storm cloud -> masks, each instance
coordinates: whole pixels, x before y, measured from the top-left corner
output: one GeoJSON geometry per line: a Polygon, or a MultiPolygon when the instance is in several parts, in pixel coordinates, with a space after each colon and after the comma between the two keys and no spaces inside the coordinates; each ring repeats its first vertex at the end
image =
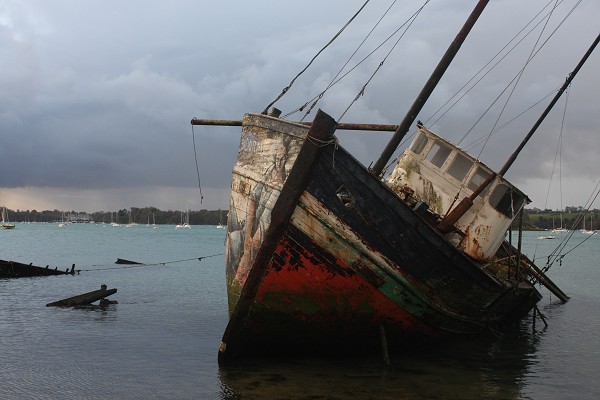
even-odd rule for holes
{"type": "MultiPolygon", "coordinates": [[[[68,209],[92,211],[151,206],[167,209],[215,209],[227,207],[231,173],[239,142],[239,127],[190,127],[191,118],[241,119],[245,112],[261,112],[365,2],[344,0],[292,2],[235,0],[224,2],[192,1],[8,1],[0,3],[0,188],[5,189],[9,209],[68,209]],[[197,158],[203,199],[201,204],[195,159],[197,158]]],[[[491,1],[418,118],[445,137],[470,149],[492,168],[500,168],[550,100],[546,96],[561,85],[597,35],[600,2],[585,0],[569,14],[578,1],[565,0],[549,15],[556,0],[491,1]],[[513,42],[514,49],[500,63],[440,119],[430,117],[542,10],[542,14],[524,30],[532,32],[521,42],[513,42]],[[504,111],[500,113],[512,88],[508,84],[525,67],[504,111]],[[499,100],[478,124],[478,119],[499,95],[499,100]],[[489,132],[511,121],[482,145],[489,132]]],[[[317,106],[339,119],[383,60],[381,68],[343,118],[342,122],[398,124],[476,3],[465,0],[397,1],[345,70],[353,67],[424,4],[424,9],[386,59],[395,37],[328,91],[317,106]]],[[[600,141],[599,131],[600,50],[592,55],[564,97],[506,176],[532,198],[534,206],[555,208],[586,203],[598,178],[600,141]],[[560,134],[563,144],[557,154],[560,134]],[[560,176],[563,193],[558,194],[560,176]]],[[[290,113],[321,93],[393,1],[372,1],[339,38],[317,59],[276,107],[290,113]]],[[[390,133],[338,132],[341,143],[366,165],[376,160],[389,139],[390,133]]],[[[298,112],[288,118],[297,120],[303,117],[298,112]]]]}

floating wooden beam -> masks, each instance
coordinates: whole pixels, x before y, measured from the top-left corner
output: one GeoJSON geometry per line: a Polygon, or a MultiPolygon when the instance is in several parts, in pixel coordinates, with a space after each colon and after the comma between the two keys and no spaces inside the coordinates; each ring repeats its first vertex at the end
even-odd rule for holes
{"type": "MultiPolygon", "coordinates": [[[[375,131],[396,131],[398,125],[374,124],[366,124],[344,123],[338,123],[336,130],[352,130],[375,131]]],[[[221,120],[199,119],[195,118],[190,121],[192,125],[224,126],[242,126],[242,120],[221,120]]],[[[312,122],[297,122],[301,125],[311,126],[312,122]]]]}
{"type": "Polygon", "coordinates": [[[107,289],[107,285],[101,285],[101,289],[79,295],[57,301],[55,302],[49,303],[45,306],[60,306],[64,307],[75,306],[88,305],[94,302],[105,298],[117,292],[117,289],[107,289]]]}

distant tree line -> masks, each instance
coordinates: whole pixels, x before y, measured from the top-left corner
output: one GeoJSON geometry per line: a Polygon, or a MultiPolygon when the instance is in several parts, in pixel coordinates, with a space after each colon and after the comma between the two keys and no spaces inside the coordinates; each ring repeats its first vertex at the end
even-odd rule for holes
{"type": "MultiPolygon", "coordinates": [[[[137,208],[133,207],[116,211],[100,211],[89,213],[75,211],[47,210],[43,211],[29,210],[8,211],[10,222],[56,222],[65,221],[107,223],[116,222],[123,224],[132,222],[140,224],[168,224],[173,225],[181,223],[186,217],[186,213],[178,210],[163,211],[153,207],[137,208]]],[[[592,230],[600,229],[600,210],[595,209],[585,212],[582,207],[566,207],[564,211],[532,209],[524,209],[523,220],[523,229],[528,230],[544,230],[556,228],[577,229],[583,229],[582,215],[585,215],[585,228],[592,230]]],[[[227,210],[205,210],[189,211],[189,224],[194,225],[216,225],[220,223],[225,224],[227,219],[227,210]]],[[[513,222],[512,228],[517,229],[521,218],[517,217],[513,222]]]]}
{"type": "MultiPolygon", "coordinates": [[[[117,222],[121,224],[133,223],[144,224],[168,224],[173,225],[181,223],[187,216],[186,211],[173,210],[163,211],[153,207],[138,208],[134,207],[128,209],[123,209],[116,211],[100,211],[89,213],[72,210],[71,211],[51,210],[40,211],[34,210],[8,210],[9,218],[11,222],[43,222],[47,223],[64,221],[106,223],[117,222]]],[[[189,223],[192,225],[216,225],[220,223],[225,224],[227,216],[227,210],[203,210],[197,211],[189,211],[189,223]]]]}
{"type": "MultiPolygon", "coordinates": [[[[586,211],[581,207],[566,207],[564,211],[548,210],[550,209],[541,210],[536,208],[530,209],[524,209],[523,220],[523,228],[526,230],[549,230],[557,228],[561,228],[577,230],[584,228],[584,218],[585,220],[585,228],[589,230],[595,230],[600,229],[600,210],[595,209],[586,211]]],[[[518,216],[513,222],[513,228],[518,228],[520,218],[518,216]]]]}

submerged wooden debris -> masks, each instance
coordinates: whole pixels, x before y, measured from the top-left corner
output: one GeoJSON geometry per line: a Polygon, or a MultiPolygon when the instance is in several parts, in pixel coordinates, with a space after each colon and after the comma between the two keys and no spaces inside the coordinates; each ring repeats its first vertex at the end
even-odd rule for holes
{"type": "Polygon", "coordinates": [[[58,275],[74,275],[75,273],[79,273],[79,270],[75,270],[75,263],[71,267],[64,270],[59,270],[58,267],[50,268],[48,264],[44,267],[36,266],[31,263],[30,264],[26,264],[14,261],[10,261],[0,260],[0,278],[7,278],[28,277],[58,275]]]}
{"type": "Polygon", "coordinates": [[[142,265],[143,263],[135,261],[119,258],[118,257],[114,264],[118,264],[135,265],[142,265]]]}
{"type": "Polygon", "coordinates": [[[107,297],[117,292],[117,288],[111,289],[107,289],[107,285],[103,284],[100,289],[64,299],[54,302],[46,304],[46,306],[58,306],[62,307],[79,306],[92,304],[94,302],[100,300],[100,305],[112,304],[116,304],[116,301],[111,301],[104,299],[107,297]]]}

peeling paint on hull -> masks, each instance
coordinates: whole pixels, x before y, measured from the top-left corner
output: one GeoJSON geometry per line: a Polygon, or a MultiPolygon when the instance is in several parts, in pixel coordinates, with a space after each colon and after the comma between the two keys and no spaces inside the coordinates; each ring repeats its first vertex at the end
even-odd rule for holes
{"type": "MultiPolygon", "coordinates": [[[[272,211],[285,185],[290,185],[286,175],[294,161],[294,151],[288,151],[281,157],[273,156],[274,150],[301,148],[307,129],[287,122],[295,133],[264,133],[255,147],[263,152],[250,157],[241,149],[234,172],[227,239],[227,275],[231,318],[220,351],[220,361],[251,353],[263,353],[273,349],[303,351],[320,349],[372,347],[378,343],[380,325],[385,328],[390,346],[400,345],[411,337],[481,333],[510,319],[518,319],[531,309],[541,297],[534,287],[523,285],[513,288],[483,270],[480,266],[450,244],[342,148],[330,145],[320,149],[301,195],[290,210],[291,216],[277,237],[265,240],[264,232],[272,227],[272,211]],[[240,296],[247,288],[248,275],[256,271],[252,296],[243,300],[244,312],[240,312],[240,296]],[[256,255],[266,247],[273,248],[265,262],[257,262],[256,255]],[[283,145],[277,145],[277,136],[281,136],[283,145]],[[340,188],[344,188],[343,201],[339,195],[340,188]],[[264,171],[277,171],[269,175],[264,171]]],[[[252,123],[243,134],[244,138],[265,119],[267,124],[287,124],[265,116],[251,116],[252,123]]]]}

